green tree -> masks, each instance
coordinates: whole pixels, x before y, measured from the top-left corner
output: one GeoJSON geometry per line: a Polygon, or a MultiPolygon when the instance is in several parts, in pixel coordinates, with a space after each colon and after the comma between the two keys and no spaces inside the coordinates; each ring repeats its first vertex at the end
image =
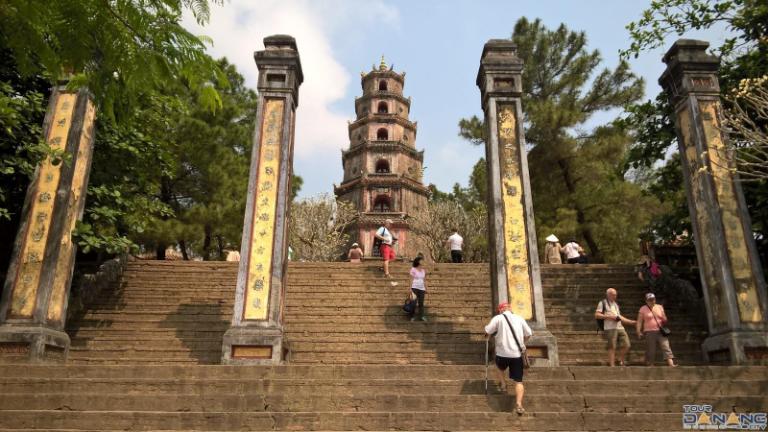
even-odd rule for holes
{"type": "MultiPolygon", "coordinates": [[[[760,97],[738,107],[733,102],[741,103],[740,98],[754,96],[754,92],[744,91],[744,87],[751,87],[765,93],[765,86],[751,85],[768,75],[768,4],[759,0],[660,0],[652,2],[639,19],[627,26],[631,37],[631,45],[621,54],[636,57],[642,52],[662,46],[670,35],[682,36],[689,31],[707,29],[715,25],[726,26],[730,36],[720,45],[713,48],[721,56],[720,83],[722,92],[725,96],[726,118],[731,121],[731,135],[741,141],[739,152],[749,152],[756,147],[759,153],[767,141],[765,109],[764,103],[752,103],[760,97]],[[741,126],[732,124],[739,119],[743,122],[741,126]],[[749,141],[742,137],[753,137],[749,141]]],[[[653,168],[670,153],[677,150],[677,145],[671,107],[666,96],[662,94],[654,101],[648,101],[630,108],[630,114],[627,118],[627,126],[636,131],[637,138],[627,162],[636,169],[651,171],[649,190],[671,205],[652,224],[650,229],[656,238],[664,240],[676,239],[683,229],[690,233],[685,201],[679,159],[673,156],[662,168],[653,168]]],[[[742,184],[753,227],[764,262],[768,262],[768,216],[764,204],[768,195],[768,181],[764,177],[764,157],[758,165],[740,164],[742,178],[754,179],[742,184]]],[[[755,162],[748,153],[740,161],[755,162]]]]}
{"type": "MultiPolygon", "coordinates": [[[[615,69],[600,68],[602,60],[598,51],[588,51],[586,34],[571,31],[563,25],[551,31],[538,20],[532,21],[522,18],[516,23],[512,39],[517,44],[519,57],[525,60],[523,76],[523,106],[526,140],[530,147],[528,158],[538,238],[542,239],[552,231],[563,237],[577,237],[583,239],[595,260],[616,262],[632,259],[626,245],[633,244],[656,207],[656,200],[641,191],[639,186],[625,179],[624,158],[631,141],[628,131],[615,121],[588,131],[586,124],[597,112],[610,112],[636,102],[642,97],[643,81],[631,72],[627,63],[621,61],[615,69]]],[[[472,118],[460,121],[460,135],[477,144],[485,141],[485,126],[480,119],[472,118]]]]}

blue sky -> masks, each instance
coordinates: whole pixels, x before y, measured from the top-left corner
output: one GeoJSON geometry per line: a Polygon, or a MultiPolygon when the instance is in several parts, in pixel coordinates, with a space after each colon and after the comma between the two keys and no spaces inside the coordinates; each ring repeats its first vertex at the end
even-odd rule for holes
{"type": "MultiPolygon", "coordinates": [[[[475,79],[483,45],[488,39],[509,37],[518,17],[541,18],[546,27],[553,28],[564,22],[571,30],[586,31],[590,48],[601,51],[605,66],[613,68],[619,61],[618,51],[629,45],[626,24],[637,19],[650,2],[581,0],[577,1],[508,1],[366,0],[231,0],[222,7],[213,7],[211,23],[201,29],[188,18],[185,25],[194,31],[214,38],[211,55],[226,56],[237,65],[249,85],[255,86],[257,72],[252,56],[254,51],[262,49],[262,38],[268,34],[285,33],[296,37],[305,73],[305,82],[300,91],[294,171],[305,179],[300,198],[333,191],[333,184],[341,181],[341,149],[349,147],[345,123],[354,118],[354,98],[361,94],[359,72],[369,70],[384,54],[388,64],[394,63],[396,71],[407,71],[405,95],[413,97],[411,119],[418,122],[417,148],[425,150],[425,183],[434,183],[442,190],[449,190],[455,182],[466,184],[471,168],[485,152],[457,136],[459,118],[482,114],[475,79]]],[[[660,90],[657,80],[664,68],[661,58],[664,48],[630,59],[633,71],[646,79],[646,97],[653,98],[660,90]]],[[[715,47],[725,38],[722,29],[684,35],[710,41],[715,47]]],[[[593,124],[609,119],[615,112],[595,118],[593,124]]]]}

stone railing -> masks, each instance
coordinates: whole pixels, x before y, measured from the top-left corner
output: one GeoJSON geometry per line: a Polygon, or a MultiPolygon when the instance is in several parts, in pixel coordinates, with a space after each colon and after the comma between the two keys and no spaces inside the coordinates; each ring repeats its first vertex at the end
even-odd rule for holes
{"type": "Polygon", "coordinates": [[[102,291],[118,281],[122,275],[128,260],[128,254],[122,254],[101,264],[96,272],[83,274],[74,281],[70,294],[67,312],[68,319],[81,313],[102,291]]]}

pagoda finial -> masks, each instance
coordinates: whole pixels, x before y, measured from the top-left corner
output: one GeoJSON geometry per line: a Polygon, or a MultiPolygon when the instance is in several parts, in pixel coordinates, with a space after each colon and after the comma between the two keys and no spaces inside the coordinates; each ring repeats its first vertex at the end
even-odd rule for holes
{"type": "Polygon", "coordinates": [[[381,61],[379,67],[380,70],[382,71],[387,70],[387,66],[385,62],[385,58],[383,54],[381,57],[381,61]]]}

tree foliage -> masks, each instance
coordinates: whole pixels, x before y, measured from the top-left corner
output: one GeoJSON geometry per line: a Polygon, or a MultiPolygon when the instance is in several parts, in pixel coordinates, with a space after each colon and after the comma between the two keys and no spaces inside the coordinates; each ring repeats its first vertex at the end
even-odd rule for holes
{"type": "MultiPolygon", "coordinates": [[[[622,61],[613,69],[601,67],[602,60],[599,51],[588,49],[586,34],[575,32],[562,25],[551,31],[538,20],[532,21],[522,18],[516,23],[512,38],[518,48],[517,55],[525,61],[523,76],[523,109],[526,140],[530,147],[528,157],[537,230],[539,240],[553,232],[562,237],[574,237],[583,239],[594,258],[611,262],[628,261],[633,257],[626,244],[633,244],[656,208],[656,200],[641,191],[639,186],[625,179],[624,162],[631,140],[628,130],[616,121],[588,130],[586,124],[596,113],[617,110],[636,102],[642,97],[644,81],[632,73],[627,63],[622,61]]],[[[485,127],[479,119],[471,118],[460,123],[460,135],[475,143],[484,142],[485,127]]]]}
{"type": "Polygon", "coordinates": [[[339,261],[344,254],[343,248],[348,242],[349,238],[348,229],[358,219],[358,213],[352,203],[341,200],[336,200],[328,195],[320,195],[315,197],[298,200],[292,203],[289,219],[289,244],[294,252],[294,260],[311,261],[339,261]]]}
{"type": "Polygon", "coordinates": [[[220,97],[210,83],[212,77],[222,86],[227,80],[211,58],[204,53],[204,38],[193,35],[180,25],[183,10],[190,10],[201,24],[209,18],[209,0],[124,0],[120,1],[88,0],[6,0],[0,6],[0,32],[4,43],[12,52],[16,67],[24,75],[29,76],[42,72],[54,82],[65,73],[73,73],[72,86],[86,86],[94,93],[101,113],[110,119],[117,113],[129,113],[133,107],[140,103],[144,94],[169,82],[184,80],[197,90],[200,105],[213,109],[221,105],[220,97]]]}
{"type": "MultiPolygon", "coordinates": [[[[758,80],[768,75],[768,3],[758,0],[659,0],[653,2],[638,20],[628,25],[632,43],[622,55],[631,56],[661,46],[669,35],[681,36],[691,30],[704,30],[718,24],[729,30],[730,36],[720,45],[712,48],[721,57],[720,84],[724,96],[726,130],[731,133],[733,149],[741,158],[740,173],[743,178],[752,178],[756,180],[742,184],[755,235],[764,260],[768,263],[768,213],[764,210],[768,192],[768,181],[763,177],[765,157],[760,155],[766,138],[765,116],[761,114],[760,92],[764,83],[758,80]]],[[[661,95],[655,100],[631,107],[628,125],[638,136],[627,161],[635,168],[649,172],[649,190],[669,205],[652,223],[649,230],[657,240],[677,240],[682,232],[691,233],[684,192],[679,157],[666,158],[677,146],[671,107],[665,95],[661,95]],[[657,169],[656,165],[666,160],[665,165],[657,169]]]]}
{"type": "Polygon", "coordinates": [[[487,214],[485,205],[480,205],[473,208],[464,208],[457,199],[447,198],[449,199],[430,200],[426,207],[411,216],[409,223],[412,233],[416,235],[429,254],[429,258],[436,262],[447,262],[450,258],[449,250],[446,245],[446,240],[453,233],[452,229],[457,229],[464,239],[463,253],[465,262],[488,262],[488,246],[487,214]]]}

